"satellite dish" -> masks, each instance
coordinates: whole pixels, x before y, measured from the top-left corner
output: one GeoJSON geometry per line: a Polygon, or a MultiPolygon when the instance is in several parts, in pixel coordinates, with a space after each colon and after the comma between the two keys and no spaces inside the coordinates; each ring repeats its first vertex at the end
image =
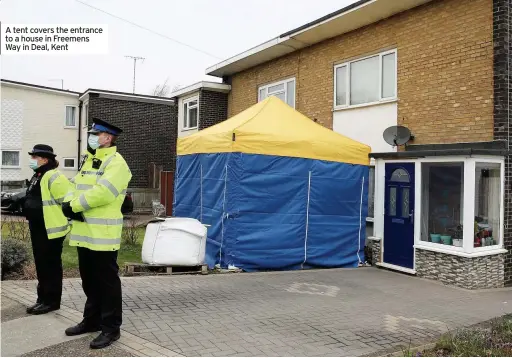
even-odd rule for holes
{"type": "Polygon", "coordinates": [[[383,132],[383,137],[385,141],[389,144],[393,146],[398,146],[406,144],[410,140],[414,138],[408,128],[403,126],[392,126],[388,128],[383,132]]]}

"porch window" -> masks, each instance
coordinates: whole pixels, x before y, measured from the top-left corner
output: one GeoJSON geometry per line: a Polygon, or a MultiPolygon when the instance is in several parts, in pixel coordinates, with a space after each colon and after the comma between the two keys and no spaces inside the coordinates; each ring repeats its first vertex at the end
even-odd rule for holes
{"type": "Polygon", "coordinates": [[[422,206],[421,229],[421,240],[441,245],[445,245],[459,247],[463,247],[463,228],[462,228],[464,205],[464,162],[452,162],[450,163],[422,163],[422,206]]]}
{"type": "Polygon", "coordinates": [[[375,192],[375,167],[371,166],[369,169],[368,191],[368,217],[373,219],[374,215],[375,192]]]}
{"type": "Polygon", "coordinates": [[[501,228],[501,172],[501,167],[499,163],[485,163],[477,162],[475,168],[475,225],[474,230],[475,234],[474,245],[475,248],[498,245],[500,244],[501,228]]]}

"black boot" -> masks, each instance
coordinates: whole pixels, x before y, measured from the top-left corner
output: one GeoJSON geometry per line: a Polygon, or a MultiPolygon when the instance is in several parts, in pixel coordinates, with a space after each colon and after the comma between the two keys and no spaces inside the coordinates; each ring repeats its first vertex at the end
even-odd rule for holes
{"type": "Polygon", "coordinates": [[[93,325],[82,321],[83,322],[81,322],[75,326],[68,328],[64,331],[67,336],[72,336],[81,335],[86,333],[90,333],[100,331],[101,329],[99,325],[93,325]]]}
{"type": "Polygon", "coordinates": [[[60,309],[60,306],[56,305],[52,305],[42,304],[37,306],[32,310],[32,314],[36,315],[45,314],[50,312],[55,311],[60,309]]]}
{"type": "Polygon", "coordinates": [[[34,305],[27,307],[26,311],[28,314],[32,314],[35,308],[41,305],[41,303],[39,302],[35,303],[34,305]]]}
{"type": "Polygon", "coordinates": [[[120,338],[120,332],[106,333],[103,332],[93,340],[90,344],[90,348],[93,349],[99,349],[104,348],[109,346],[120,338]]]}

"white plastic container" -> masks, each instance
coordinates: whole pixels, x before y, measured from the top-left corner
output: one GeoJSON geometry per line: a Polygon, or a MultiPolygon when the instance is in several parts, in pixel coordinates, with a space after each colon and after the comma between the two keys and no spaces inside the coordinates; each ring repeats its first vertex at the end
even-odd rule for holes
{"type": "Polygon", "coordinates": [[[147,264],[162,265],[187,266],[194,266],[204,264],[207,233],[207,228],[200,221],[190,218],[167,218],[163,221],[148,224],[146,230],[142,248],[142,261],[147,264]]]}

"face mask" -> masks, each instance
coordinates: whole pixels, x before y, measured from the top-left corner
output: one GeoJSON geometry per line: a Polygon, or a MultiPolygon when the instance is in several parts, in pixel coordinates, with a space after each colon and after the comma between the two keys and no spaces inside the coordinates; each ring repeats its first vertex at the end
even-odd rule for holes
{"type": "Polygon", "coordinates": [[[37,159],[30,159],[29,162],[29,167],[33,170],[35,170],[39,167],[37,159]]]}
{"type": "Polygon", "coordinates": [[[95,150],[95,149],[99,148],[100,144],[99,143],[99,137],[98,135],[91,134],[88,138],[88,143],[91,148],[95,150]]]}

